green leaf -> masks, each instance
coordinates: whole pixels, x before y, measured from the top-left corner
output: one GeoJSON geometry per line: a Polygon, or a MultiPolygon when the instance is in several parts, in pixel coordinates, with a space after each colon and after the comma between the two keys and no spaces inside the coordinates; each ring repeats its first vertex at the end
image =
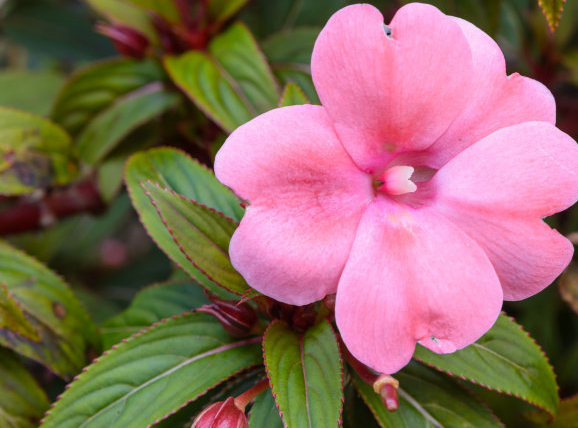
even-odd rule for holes
{"type": "Polygon", "coordinates": [[[123,0],[126,2],[133,4],[138,7],[148,11],[153,11],[164,18],[171,23],[176,23],[180,22],[180,14],[175,2],[171,1],[161,0],[123,0]]]}
{"type": "Polygon", "coordinates": [[[127,156],[109,156],[100,164],[97,173],[97,180],[99,192],[104,201],[109,204],[113,201],[122,188],[124,168],[127,156]]]}
{"type": "Polygon", "coordinates": [[[75,380],[49,413],[41,428],[141,428],[151,425],[241,370],[258,364],[262,361],[259,337],[240,340],[231,338],[213,316],[200,313],[192,313],[162,322],[121,344],[104,355],[75,380]]]}
{"type": "Polygon", "coordinates": [[[89,122],[99,113],[109,107],[120,97],[134,91],[151,83],[163,81],[164,72],[155,61],[143,61],[139,62],[128,59],[116,59],[93,64],[80,70],[71,77],[62,89],[56,101],[52,114],[52,119],[74,136],[78,135],[89,122]]]}
{"type": "Polygon", "coordinates": [[[209,14],[211,21],[219,23],[225,21],[235,14],[236,12],[248,2],[248,0],[209,0],[209,14]]]}
{"type": "Polygon", "coordinates": [[[553,428],[578,428],[578,394],[572,397],[561,401],[558,413],[555,418],[553,428]]]}
{"type": "Polygon", "coordinates": [[[481,403],[451,379],[420,364],[413,362],[394,376],[400,381],[399,396],[399,407],[397,411],[393,412],[388,411],[382,402],[379,394],[375,393],[372,386],[364,382],[356,373],[352,373],[354,384],[381,427],[410,428],[498,428],[503,426],[491,412],[481,403]]]}
{"type": "Polygon", "coordinates": [[[49,402],[47,396],[19,359],[10,351],[6,349],[0,348],[0,377],[1,381],[0,396],[0,426],[10,428],[35,428],[49,406],[49,402]]]}
{"type": "Polygon", "coordinates": [[[22,355],[40,362],[62,377],[68,378],[79,372],[99,351],[100,342],[96,327],[88,315],[62,280],[40,263],[14,248],[0,241],[0,283],[5,285],[6,294],[16,303],[38,336],[34,337],[27,337],[20,331],[11,330],[9,324],[0,326],[0,345],[10,348],[22,355]]]}
{"type": "Polygon", "coordinates": [[[547,21],[551,31],[554,31],[558,25],[562,15],[562,13],[566,0],[538,0],[538,3],[547,21]]]}
{"type": "Polygon", "coordinates": [[[319,427],[330,428],[339,426],[341,417],[343,395],[342,384],[342,367],[340,354],[335,335],[330,324],[325,320],[301,334],[294,332],[282,321],[276,320],[271,323],[264,336],[263,349],[266,368],[275,398],[284,423],[289,428],[314,428],[319,427]]]}
{"type": "Polygon", "coordinates": [[[263,44],[263,51],[270,62],[273,70],[277,78],[285,85],[292,82],[298,84],[304,91],[307,97],[314,103],[319,104],[320,102],[311,78],[310,62],[314,45],[321,28],[296,28],[275,34],[267,39],[263,44]]]}
{"type": "Polygon", "coordinates": [[[27,318],[24,312],[20,307],[14,297],[9,293],[7,288],[4,284],[0,284],[0,330],[9,331],[32,342],[40,342],[41,338],[38,332],[27,318]]]}
{"type": "Polygon", "coordinates": [[[286,85],[283,94],[279,103],[279,107],[283,107],[287,106],[296,105],[309,104],[309,101],[303,92],[297,84],[291,82],[286,85]]]}
{"type": "Polygon", "coordinates": [[[78,61],[92,61],[105,57],[109,57],[115,54],[114,48],[109,40],[93,31],[93,20],[84,7],[73,7],[65,2],[50,0],[34,0],[30,1],[20,1],[2,2],[2,33],[11,43],[24,48],[27,53],[28,61],[37,64],[56,65],[60,61],[64,61],[68,64],[78,61]]]}
{"type": "Polygon", "coordinates": [[[162,319],[177,315],[209,303],[201,287],[196,283],[189,281],[176,281],[157,284],[146,288],[137,294],[128,309],[108,320],[101,326],[101,332],[103,339],[103,346],[106,350],[113,345],[162,319]]]}
{"type": "Polygon", "coordinates": [[[2,90],[0,93],[0,105],[26,111],[35,114],[46,116],[49,114],[51,107],[57,94],[64,82],[62,75],[48,70],[41,71],[7,70],[0,73],[0,87],[2,90]]]}
{"type": "Polygon", "coordinates": [[[147,122],[152,120],[177,104],[179,100],[179,95],[165,91],[161,84],[157,82],[134,91],[118,99],[108,108],[95,117],[88,125],[80,135],[78,139],[78,147],[81,158],[89,164],[93,164],[101,160],[134,130],[147,122]]]}
{"type": "Polygon", "coordinates": [[[276,106],[279,96],[279,90],[269,66],[254,37],[247,26],[241,23],[235,23],[224,32],[212,40],[209,46],[209,53],[216,59],[218,63],[233,80],[250,104],[250,108],[258,113],[262,113],[276,106]]]}
{"type": "Polygon", "coordinates": [[[40,188],[66,184],[76,178],[78,172],[70,138],[61,128],[43,118],[21,111],[0,107],[0,194],[7,195],[15,195],[31,193],[40,188]]]}
{"type": "Polygon", "coordinates": [[[273,35],[265,40],[262,45],[263,51],[267,58],[275,66],[276,63],[285,63],[294,64],[301,70],[310,72],[309,67],[304,67],[310,65],[313,48],[316,40],[322,28],[308,27],[296,28],[280,32],[273,35]]]}
{"type": "Polygon", "coordinates": [[[275,400],[270,389],[268,389],[259,395],[256,399],[250,411],[248,420],[249,428],[283,428],[283,422],[276,407],[275,400]]]}
{"type": "MultiPolygon", "coordinates": [[[[320,27],[326,24],[331,15],[352,2],[345,0],[316,0],[312,1],[294,0],[277,0],[273,2],[269,0],[253,0],[245,10],[242,16],[243,21],[247,23],[260,38],[263,38],[277,32],[285,30],[290,30],[302,26],[313,26],[320,27]]],[[[373,0],[371,3],[379,7],[375,4],[377,0],[373,0]]]]}
{"type": "Polygon", "coordinates": [[[171,190],[162,188],[157,184],[150,182],[141,184],[161,218],[166,227],[181,250],[196,269],[200,270],[212,281],[228,290],[243,296],[251,290],[241,275],[233,268],[228,255],[229,242],[237,226],[235,222],[216,211],[187,198],[171,190]]]}
{"type": "Polygon", "coordinates": [[[156,182],[204,205],[214,208],[237,221],[243,217],[243,211],[236,196],[216,179],[212,172],[182,152],[169,148],[160,148],[138,153],[127,162],[125,178],[132,202],[139,215],[141,221],[154,241],[171,259],[197,281],[207,288],[225,298],[233,296],[217,286],[190,263],[175,242],[142,188],[140,183],[148,180],[156,182]]]}
{"type": "Polygon", "coordinates": [[[146,11],[136,6],[129,1],[119,0],[85,0],[90,6],[112,23],[119,23],[128,26],[137,30],[146,36],[151,42],[156,42],[157,38],[156,32],[149,16],[146,11]]]}
{"type": "Polygon", "coordinates": [[[173,80],[202,111],[226,131],[230,132],[240,125],[248,121],[256,115],[256,111],[250,109],[248,102],[244,100],[239,90],[228,80],[223,76],[219,67],[207,54],[197,51],[191,51],[178,57],[167,57],[164,62],[166,69],[173,80]]]}
{"type": "Polygon", "coordinates": [[[347,382],[344,393],[343,428],[357,428],[361,427],[366,428],[380,428],[380,426],[354,386],[352,382],[347,382]]]}
{"type": "Polygon", "coordinates": [[[413,357],[437,369],[458,377],[471,381],[487,388],[514,395],[527,401],[547,411],[551,414],[555,414],[558,406],[558,398],[557,387],[553,371],[542,351],[521,327],[505,315],[500,315],[494,327],[475,343],[463,349],[451,354],[439,355],[419,345],[413,357]]]}
{"type": "Polygon", "coordinates": [[[225,32],[214,38],[208,48],[208,53],[197,51],[191,51],[179,57],[169,57],[165,59],[165,67],[173,80],[192,100],[202,110],[225,130],[229,132],[261,113],[277,106],[279,95],[276,83],[267,63],[252,35],[245,25],[238,23],[233,25],[225,32]]]}
{"type": "Polygon", "coordinates": [[[111,152],[102,160],[97,169],[97,180],[99,192],[104,201],[110,204],[117,196],[123,188],[124,173],[125,165],[130,156],[140,151],[143,151],[157,145],[160,139],[166,136],[166,120],[153,120],[134,130],[111,152]]]}
{"type": "Polygon", "coordinates": [[[534,424],[543,428],[578,428],[578,395],[574,395],[573,397],[561,400],[558,412],[553,420],[551,415],[542,411],[537,410],[535,411],[525,413],[524,416],[534,424]]]}

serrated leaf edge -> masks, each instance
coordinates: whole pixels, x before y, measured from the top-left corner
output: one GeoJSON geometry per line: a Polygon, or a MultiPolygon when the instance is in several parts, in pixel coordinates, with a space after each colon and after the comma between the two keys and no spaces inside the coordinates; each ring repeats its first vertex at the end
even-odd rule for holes
{"type": "MultiPolygon", "coordinates": [[[[161,220],[170,234],[173,240],[181,252],[193,265],[197,269],[211,281],[222,288],[230,292],[239,296],[243,296],[247,293],[239,293],[238,291],[233,290],[216,280],[195,262],[188,253],[184,250],[172,228],[168,224],[150,193],[144,188],[144,183],[140,182],[142,188],[152,204],[155,208],[161,220]]],[[[162,190],[167,191],[180,198],[186,201],[207,209],[238,226],[237,222],[223,213],[212,207],[209,207],[192,199],[190,199],[183,195],[169,188],[165,188],[158,183],[146,179],[145,183],[153,185],[162,190]]],[[[247,292],[251,291],[250,285],[247,291],[247,292]]],[[[172,257],[167,254],[172,261],[172,257]]]]}
{"type": "MultiPolygon", "coordinates": [[[[414,357],[413,359],[425,365],[449,376],[455,379],[460,379],[475,384],[488,390],[515,397],[530,404],[535,407],[544,411],[552,417],[556,416],[541,404],[536,403],[535,401],[521,396],[511,391],[502,390],[498,388],[493,388],[475,380],[461,375],[457,375],[447,370],[442,369],[433,364],[430,364],[418,358],[414,357]]],[[[559,386],[556,380],[557,376],[551,363],[548,357],[541,347],[536,341],[521,325],[516,322],[514,318],[508,315],[504,312],[501,313],[515,323],[522,332],[532,341],[546,361],[554,376],[557,391],[559,394],[559,386]]]]}
{"type": "Polygon", "coordinates": [[[545,8],[542,0],[538,0],[538,4],[548,24],[549,29],[554,32],[558,26],[563,12],[566,0],[562,0],[562,3],[558,11],[554,11],[554,16],[550,16],[547,12],[545,8]]]}
{"type": "MultiPolygon", "coordinates": [[[[95,364],[99,362],[104,357],[116,352],[123,347],[129,342],[148,332],[152,329],[169,321],[193,315],[200,312],[193,310],[162,319],[144,328],[128,337],[124,338],[118,343],[113,346],[94,359],[78,374],[65,386],[65,390],[60,394],[56,398],[44,415],[40,422],[40,427],[44,423],[46,418],[50,415],[52,410],[65,395],[73,384],[76,381],[87,375],[95,364]]],[[[209,387],[203,392],[192,398],[173,411],[162,418],[145,427],[150,428],[178,411],[221,383],[251,367],[251,365],[239,370],[220,380],[213,385],[209,387]]],[[[257,336],[233,343],[238,346],[242,346],[253,343],[257,344],[261,340],[261,336],[257,336]]]]}
{"type": "MultiPolygon", "coordinates": [[[[129,181],[127,176],[129,167],[137,156],[142,156],[143,152],[138,152],[129,157],[125,163],[125,169],[124,167],[123,177],[132,205],[139,215],[139,220],[147,234],[156,245],[159,248],[165,253],[170,260],[178,266],[180,270],[186,273],[186,270],[182,264],[171,258],[159,244],[158,240],[150,230],[148,225],[141,219],[140,210],[136,205],[136,197],[133,190],[129,184],[129,181]]],[[[147,150],[146,153],[148,153],[167,150],[179,153],[183,155],[211,173],[213,171],[205,165],[193,158],[183,151],[172,147],[157,147],[152,149],[147,150]]],[[[142,180],[137,182],[142,184],[142,180]]],[[[195,280],[189,276],[190,280],[195,280]]]]}

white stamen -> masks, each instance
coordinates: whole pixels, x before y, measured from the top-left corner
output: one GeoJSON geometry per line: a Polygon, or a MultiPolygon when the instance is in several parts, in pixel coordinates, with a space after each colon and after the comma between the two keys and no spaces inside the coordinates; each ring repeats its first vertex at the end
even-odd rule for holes
{"type": "Polygon", "coordinates": [[[414,168],[410,166],[397,165],[399,166],[394,166],[385,171],[382,177],[383,185],[378,189],[393,195],[400,195],[408,193],[412,193],[416,191],[417,187],[415,183],[411,181],[411,177],[414,172],[414,168]]]}

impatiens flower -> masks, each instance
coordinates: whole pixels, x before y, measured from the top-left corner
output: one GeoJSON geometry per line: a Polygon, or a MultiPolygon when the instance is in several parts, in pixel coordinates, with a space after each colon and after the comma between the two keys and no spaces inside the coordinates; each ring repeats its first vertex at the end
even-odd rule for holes
{"type": "Polygon", "coordinates": [[[504,300],[518,300],[533,295],[552,282],[568,264],[574,251],[570,242],[543,222],[543,218],[569,207],[578,199],[578,150],[575,141],[555,127],[555,105],[551,93],[540,83],[516,74],[506,76],[504,56],[490,37],[466,21],[445,15],[430,5],[410,4],[400,9],[387,27],[380,12],[370,5],[353,5],[335,13],[319,36],[312,57],[312,74],[322,105],[290,106],[265,113],[233,132],[217,156],[215,170],[218,178],[249,204],[246,213],[229,246],[232,263],[253,288],[282,302],[302,306],[336,292],[336,321],[342,338],[353,355],[377,371],[394,374],[410,360],[417,342],[437,353],[452,352],[474,342],[494,324],[504,300]]]}

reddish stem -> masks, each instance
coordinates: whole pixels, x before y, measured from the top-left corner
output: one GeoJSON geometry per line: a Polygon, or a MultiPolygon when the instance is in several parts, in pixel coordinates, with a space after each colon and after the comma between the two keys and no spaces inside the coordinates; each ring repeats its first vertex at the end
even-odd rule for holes
{"type": "Polygon", "coordinates": [[[247,405],[257,396],[263,392],[269,387],[269,383],[268,379],[264,379],[264,380],[257,384],[234,399],[235,404],[239,409],[244,410],[247,405]]]}
{"type": "Polygon", "coordinates": [[[59,219],[85,212],[97,213],[104,209],[104,204],[93,181],[79,183],[71,187],[57,190],[46,194],[41,200],[31,200],[31,198],[21,198],[16,204],[9,207],[0,212],[0,235],[8,235],[33,230],[52,225],[59,219]]]}

